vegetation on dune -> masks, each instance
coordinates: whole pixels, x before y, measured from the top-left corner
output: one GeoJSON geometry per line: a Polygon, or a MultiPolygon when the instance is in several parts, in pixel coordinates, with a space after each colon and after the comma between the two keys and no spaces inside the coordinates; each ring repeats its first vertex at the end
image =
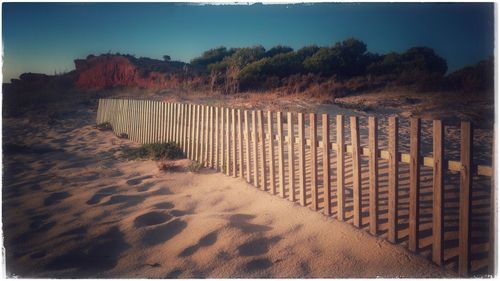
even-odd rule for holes
{"type": "Polygon", "coordinates": [[[122,153],[123,157],[128,160],[142,159],[165,160],[171,160],[183,158],[184,154],[180,148],[177,143],[171,142],[165,143],[158,143],[144,144],[137,148],[123,148],[122,153]]]}
{"type": "Polygon", "coordinates": [[[112,126],[109,122],[105,122],[103,123],[102,123],[95,125],[95,128],[101,131],[109,131],[113,130],[112,126]]]}
{"type": "Polygon", "coordinates": [[[311,96],[320,96],[328,101],[349,95],[384,90],[399,90],[413,92],[433,92],[474,93],[475,97],[492,99],[494,90],[494,59],[491,57],[474,65],[463,68],[447,75],[447,62],[432,49],[427,47],[415,47],[399,53],[378,54],[369,52],[367,45],[362,41],[354,38],[350,38],[328,46],[309,45],[295,50],[289,46],[279,45],[267,49],[260,45],[238,48],[229,48],[222,46],[208,50],[188,63],[173,60],[169,55],[164,55],[163,59],[139,58],[129,54],[109,53],[97,56],[91,55],[82,60],[75,60],[76,69],[70,72],[56,75],[26,73],[8,83],[3,84],[4,116],[16,116],[32,109],[40,108],[48,104],[74,99],[79,92],[83,103],[95,104],[95,98],[107,96],[106,91],[111,88],[132,87],[151,89],[172,89],[178,91],[190,91],[220,93],[226,95],[244,92],[278,92],[282,94],[305,94],[311,96]],[[110,69],[110,64],[119,75],[110,74],[105,77],[102,72],[110,69]],[[90,90],[100,90],[92,95],[90,90]],[[102,88],[93,89],[98,84],[102,88]],[[87,86],[79,89],[77,85],[87,86]]]}
{"type": "Polygon", "coordinates": [[[192,60],[191,64],[203,69],[210,75],[209,86],[211,91],[219,91],[226,95],[244,91],[263,91],[283,88],[287,91],[294,89],[303,91],[311,87],[321,87],[331,95],[341,95],[355,91],[371,90],[389,86],[398,86],[413,87],[417,90],[425,91],[458,90],[466,90],[471,91],[492,89],[488,81],[492,80],[492,65],[483,63],[479,66],[468,68],[454,74],[449,77],[445,75],[448,68],[445,60],[428,47],[413,47],[402,53],[393,52],[383,55],[368,52],[366,44],[358,39],[352,38],[336,43],[331,46],[319,47],[314,45],[301,48],[295,51],[291,47],[279,45],[266,50],[261,46],[228,49],[224,46],[206,51],[199,57],[192,60]],[[348,88],[349,84],[357,84],[356,88],[348,88]],[[485,66],[490,67],[490,72],[484,70],[485,66]]]}

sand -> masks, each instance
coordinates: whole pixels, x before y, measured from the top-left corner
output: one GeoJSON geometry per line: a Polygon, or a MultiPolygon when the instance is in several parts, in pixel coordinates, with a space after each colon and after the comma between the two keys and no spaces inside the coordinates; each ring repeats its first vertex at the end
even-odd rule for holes
{"type": "Polygon", "coordinates": [[[94,128],[95,112],[82,107],[59,117],[63,121],[55,121],[42,115],[32,115],[28,118],[4,119],[4,154],[3,217],[4,242],[8,276],[58,278],[116,278],[285,277],[455,277],[454,271],[439,268],[423,257],[410,253],[399,245],[395,245],[351,226],[255,188],[242,179],[229,177],[205,168],[197,173],[187,172],[188,160],[177,160],[178,171],[172,172],[159,171],[156,161],[125,161],[120,156],[120,147],[137,145],[128,140],[118,138],[110,132],[103,132],[94,128]]]}

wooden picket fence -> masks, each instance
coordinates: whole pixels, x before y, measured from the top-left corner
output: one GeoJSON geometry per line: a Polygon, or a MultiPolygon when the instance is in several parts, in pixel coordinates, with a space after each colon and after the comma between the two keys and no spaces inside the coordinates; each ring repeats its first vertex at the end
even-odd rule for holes
{"type": "Polygon", "coordinates": [[[322,114],[287,113],[255,110],[245,110],[203,105],[127,99],[100,99],[97,114],[97,124],[110,122],[116,135],[126,134],[130,140],[141,143],[176,142],[190,159],[234,177],[240,177],[262,190],[285,198],[350,223],[359,228],[367,228],[372,235],[384,235],[389,242],[406,244],[410,251],[423,253],[427,250],[432,261],[438,265],[456,268],[460,276],[468,276],[476,270],[472,268],[473,249],[483,249],[478,255],[491,275],[494,271],[495,250],[494,243],[495,232],[494,221],[495,199],[492,167],[473,164],[473,130],[470,122],[461,122],[459,161],[447,160],[444,143],[445,126],[441,120],[432,120],[432,156],[424,156],[421,150],[421,120],[416,118],[409,119],[409,134],[403,136],[399,132],[401,121],[396,117],[388,117],[385,128],[386,150],[379,145],[380,121],[375,116],[368,117],[367,147],[361,145],[366,139],[360,127],[359,117],[322,114]],[[487,203],[474,204],[473,185],[476,179],[489,185],[482,194],[487,203]],[[486,208],[479,226],[474,221],[474,208],[486,208]],[[475,245],[472,237],[475,232],[486,233],[482,246],[475,245]],[[422,183],[422,169],[428,169],[432,180],[426,188],[422,183]],[[401,152],[400,137],[409,138],[409,153],[401,152]],[[406,189],[403,185],[404,173],[408,176],[406,189]],[[448,203],[454,192],[456,201],[448,203]]]}

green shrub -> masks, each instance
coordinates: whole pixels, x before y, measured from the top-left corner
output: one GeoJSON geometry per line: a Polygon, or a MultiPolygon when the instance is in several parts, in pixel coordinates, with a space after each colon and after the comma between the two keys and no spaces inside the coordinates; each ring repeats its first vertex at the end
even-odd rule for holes
{"type": "Polygon", "coordinates": [[[152,159],[156,160],[169,159],[169,160],[183,158],[184,156],[183,152],[177,144],[173,142],[166,143],[157,143],[145,144],[138,148],[124,148],[123,152],[123,156],[128,160],[141,159],[152,159]]]}
{"type": "Polygon", "coordinates": [[[111,131],[113,129],[111,124],[108,122],[103,122],[105,123],[98,124],[94,127],[97,129],[101,131],[111,131]]]}
{"type": "Polygon", "coordinates": [[[197,173],[200,171],[203,166],[201,163],[194,161],[192,161],[188,166],[187,168],[190,172],[197,173]]]}

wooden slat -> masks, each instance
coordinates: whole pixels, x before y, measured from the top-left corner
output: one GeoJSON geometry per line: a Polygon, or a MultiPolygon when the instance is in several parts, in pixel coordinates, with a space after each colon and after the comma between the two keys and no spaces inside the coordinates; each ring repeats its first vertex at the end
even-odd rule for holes
{"type": "Polygon", "coordinates": [[[353,181],[353,225],[359,228],[362,226],[362,204],[361,171],[361,162],[359,132],[359,124],[358,117],[352,115],[350,118],[351,139],[352,153],[352,167],[353,181]]]}
{"type": "Polygon", "coordinates": [[[337,115],[336,121],[337,145],[337,193],[338,207],[337,218],[340,222],[345,220],[345,173],[344,168],[345,164],[344,155],[345,151],[344,150],[344,123],[342,115],[337,115]]]}
{"type": "MultiPolygon", "coordinates": [[[[330,153],[329,138],[330,140],[329,118],[328,114],[322,114],[322,131],[323,145],[322,149],[323,157],[323,177],[324,199],[324,214],[328,216],[332,215],[331,196],[330,171],[330,153]]],[[[315,125],[313,126],[316,127],[315,117],[311,116],[311,125],[315,125]]],[[[316,129],[311,129],[311,133],[316,135],[316,129]]],[[[316,166],[316,159],[313,164],[316,166]]],[[[316,177],[317,175],[312,174],[316,177]]],[[[317,190],[316,195],[317,197],[317,190]]]]}
{"type": "Polygon", "coordinates": [[[226,125],[225,130],[225,157],[226,155],[225,162],[225,167],[226,175],[230,176],[231,168],[230,155],[231,151],[230,146],[231,145],[229,137],[230,135],[230,115],[229,108],[225,108],[225,112],[226,120],[225,118],[226,125]]]}
{"type": "Polygon", "coordinates": [[[189,150],[190,134],[191,130],[190,129],[191,106],[191,104],[186,104],[184,105],[185,109],[185,115],[184,120],[185,118],[184,125],[184,134],[183,138],[185,152],[188,159],[190,158],[190,148],[189,150]]]}
{"type": "Polygon", "coordinates": [[[412,118],[410,122],[411,123],[410,128],[410,187],[409,220],[409,241],[408,246],[410,251],[417,251],[419,248],[419,208],[420,202],[419,198],[420,180],[420,163],[419,159],[420,147],[420,137],[421,123],[419,118],[412,118]]]}
{"type": "Polygon", "coordinates": [[[369,136],[368,140],[369,142],[370,155],[369,158],[369,209],[370,221],[369,230],[372,235],[376,235],[378,230],[378,164],[378,160],[376,156],[376,153],[378,145],[378,126],[376,117],[371,116],[368,118],[369,136]]]}
{"type": "MultiPolygon", "coordinates": [[[[496,254],[496,246],[497,242],[496,235],[497,231],[496,227],[497,227],[496,221],[497,217],[496,188],[496,184],[495,177],[493,176],[491,177],[490,196],[490,201],[489,236],[489,256],[488,273],[494,276],[497,274],[496,266],[497,259],[496,254]]],[[[497,140],[494,138],[492,146],[492,155],[496,155],[496,150],[497,152],[496,146],[497,140]]],[[[497,163],[496,161],[496,157],[493,157],[492,168],[496,167],[497,163]]]]}
{"type": "Polygon", "coordinates": [[[444,127],[441,120],[433,120],[433,158],[434,162],[433,169],[433,212],[432,216],[433,222],[432,233],[433,237],[432,252],[432,259],[436,264],[441,265],[443,264],[443,258],[444,250],[443,246],[444,236],[444,177],[443,173],[444,169],[444,144],[443,140],[444,132],[444,127]]]}
{"type": "Polygon", "coordinates": [[[225,148],[225,108],[221,108],[220,111],[220,122],[221,120],[220,129],[220,147],[219,149],[220,153],[219,157],[220,161],[220,169],[221,173],[225,173],[226,172],[225,167],[226,163],[225,162],[225,152],[227,151],[225,148]]]}
{"type": "Polygon", "coordinates": [[[172,132],[173,128],[172,121],[172,103],[167,103],[167,129],[166,138],[166,142],[171,142],[172,140],[172,132]]]}
{"type": "Polygon", "coordinates": [[[199,155],[197,161],[201,164],[203,165],[205,161],[204,157],[205,153],[205,146],[206,142],[205,137],[205,106],[201,105],[199,107],[200,120],[199,131],[198,147],[199,145],[199,155]]]}
{"type": "Polygon", "coordinates": [[[179,143],[179,138],[178,140],[179,132],[179,125],[178,127],[179,121],[179,104],[175,103],[173,104],[174,114],[174,139],[173,139],[178,145],[179,143]]]}
{"type": "Polygon", "coordinates": [[[399,139],[398,130],[398,117],[389,117],[388,128],[388,150],[389,154],[388,165],[389,170],[388,175],[388,184],[389,182],[388,191],[388,240],[393,243],[396,243],[398,238],[397,236],[398,216],[398,186],[398,173],[399,169],[398,148],[399,139]]]}
{"type": "Polygon", "coordinates": [[[194,157],[195,161],[200,162],[200,127],[201,129],[200,125],[203,124],[201,120],[202,120],[200,114],[201,106],[199,105],[195,105],[196,109],[195,134],[195,140],[194,157]]]}
{"type": "Polygon", "coordinates": [[[183,122],[183,134],[182,139],[183,143],[183,147],[186,154],[187,156],[188,149],[187,151],[188,131],[189,126],[188,122],[189,118],[188,104],[183,104],[183,111],[184,115],[183,122]]]}
{"type": "Polygon", "coordinates": [[[219,170],[219,125],[219,107],[215,107],[215,124],[214,133],[215,137],[214,150],[214,168],[217,170],[219,170]]]}
{"type": "Polygon", "coordinates": [[[190,115],[191,115],[190,122],[190,133],[191,131],[190,138],[190,148],[191,154],[190,158],[191,160],[195,160],[196,154],[195,156],[196,148],[196,119],[197,115],[196,112],[196,108],[197,106],[193,104],[190,105],[191,110],[190,115]]]}
{"type": "Polygon", "coordinates": [[[204,114],[205,118],[204,140],[205,145],[203,162],[206,168],[210,165],[208,164],[207,164],[209,160],[209,152],[211,141],[210,135],[209,135],[211,123],[210,118],[210,107],[208,106],[204,106],[205,112],[204,114]]]}
{"type": "Polygon", "coordinates": [[[299,176],[299,201],[302,206],[306,206],[306,193],[305,174],[306,173],[305,166],[305,145],[304,141],[305,137],[304,132],[304,120],[303,113],[299,112],[298,114],[298,150],[299,172],[298,170],[299,176]]]}
{"type": "Polygon", "coordinates": [[[235,177],[237,176],[237,164],[236,145],[236,117],[235,108],[231,109],[231,131],[232,151],[232,176],[235,177]]]}
{"type": "Polygon", "coordinates": [[[256,113],[254,109],[251,113],[252,121],[252,130],[251,134],[253,151],[253,180],[254,186],[258,188],[259,187],[258,174],[258,157],[257,153],[258,149],[258,143],[256,125],[256,113]]]}
{"type": "Polygon", "coordinates": [[[239,109],[237,110],[238,136],[238,150],[239,170],[239,174],[241,178],[244,178],[243,161],[243,140],[242,121],[241,110],[239,109]]]}
{"type": "Polygon", "coordinates": [[[294,133],[293,116],[291,112],[287,112],[288,140],[288,157],[289,179],[289,200],[293,202],[295,201],[294,175],[294,133]]]}
{"type": "Polygon", "coordinates": [[[278,169],[279,189],[280,195],[283,199],[285,196],[285,188],[284,167],[284,160],[283,133],[283,125],[282,112],[277,111],[277,122],[278,144],[278,169]]]}
{"type": "Polygon", "coordinates": [[[270,190],[273,195],[276,194],[275,175],[275,164],[274,149],[273,126],[274,122],[273,119],[273,115],[271,111],[268,111],[267,123],[268,125],[268,135],[270,136],[269,141],[269,164],[270,190]]]}
{"type": "Polygon", "coordinates": [[[142,102],[141,100],[141,124],[139,128],[140,129],[140,133],[141,143],[144,144],[147,142],[146,135],[146,131],[147,121],[146,116],[147,118],[147,102],[143,100],[142,102]]]}
{"type": "Polygon", "coordinates": [[[245,131],[245,159],[246,161],[245,170],[247,182],[249,183],[251,182],[251,178],[250,151],[250,134],[248,118],[248,111],[244,110],[245,131]]]}
{"type": "Polygon", "coordinates": [[[260,154],[259,158],[260,162],[259,167],[260,165],[260,172],[261,178],[260,176],[261,181],[260,186],[261,190],[266,190],[266,179],[267,181],[266,172],[266,155],[265,151],[266,145],[264,131],[263,112],[260,110],[257,111],[258,117],[258,139],[261,143],[260,154]]]}
{"type": "Polygon", "coordinates": [[[473,134],[472,127],[470,122],[461,122],[461,142],[460,159],[462,167],[460,174],[459,224],[459,255],[458,270],[460,276],[467,276],[470,271],[470,223],[471,209],[472,187],[472,180],[471,169],[473,156],[472,155],[472,139],[473,134]]]}
{"type": "MultiPolygon", "coordinates": [[[[318,189],[317,178],[318,174],[317,169],[317,149],[316,145],[311,145],[310,149],[311,183],[311,193],[312,197],[311,208],[315,211],[319,209],[318,198],[318,189]]],[[[309,121],[310,135],[311,143],[317,143],[317,130],[316,113],[309,113],[309,121]]],[[[325,183],[324,179],[325,192],[329,186],[329,179],[325,183]]],[[[330,210],[328,206],[325,204],[325,210],[329,216],[330,210]]],[[[325,122],[324,118],[328,118],[328,115],[324,114],[322,117],[324,122],[325,122]]],[[[328,145],[328,141],[325,142],[326,138],[323,138],[323,143],[328,145]]],[[[328,198],[325,196],[325,203],[329,202],[328,198]]],[[[329,157],[326,158],[327,162],[329,162],[329,157]]],[[[328,120],[326,120],[326,124],[328,127],[328,120]]],[[[325,127],[322,132],[325,133],[325,127]]],[[[325,171],[329,169],[324,168],[325,171]]],[[[323,123],[323,127],[326,125],[323,123]]],[[[323,150],[323,154],[326,152],[323,150]]],[[[323,168],[325,165],[323,162],[323,168]]],[[[325,157],[322,158],[325,160],[325,157]]],[[[328,196],[330,195],[325,193],[328,196]]]]}
{"type": "Polygon", "coordinates": [[[214,140],[215,138],[213,133],[214,129],[214,108],[213,106],[209,106],[209,115],[208,136],[208,158],[207,163],[208,161],[208,167],[213,168],[214,166],[214,140]]]}

